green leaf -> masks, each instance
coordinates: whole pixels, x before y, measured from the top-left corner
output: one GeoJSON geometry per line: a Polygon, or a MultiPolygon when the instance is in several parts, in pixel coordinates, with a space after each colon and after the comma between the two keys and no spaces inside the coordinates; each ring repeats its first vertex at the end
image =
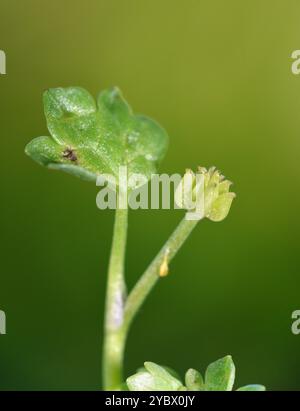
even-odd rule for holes
{"type": "Polygon", "coordinates": [[[118,88],[111,88],[100,93],[96,103],[92,96],[84,89],[76,87],[50,89],[44,93],[44,106],[48,129],[52,137],[39,137],[31,141],[26,147],[25,152],[40,164],[55,169],[59,169],[88,180],[95,180],[99,174],[112,174],[118,183],[119,166],[128,166],[128,177],[133,173],[142,173],[148,178],[156,171],[157,166],[164,156],[168,145],[168,137],[165,131],[154,121],[144,116],[134,114],[118,88]]]}
{"type": "Polygon", "coordinates": [[[178,380],[181,380],[181,378],[178,372],[176,371],[172,368],[167,366],[162,365],[163,368],[171,375],[178,380]]]}
{"type": "MultiPolygon", "coordinates": [[[[182,385],[180,379],[174,371],[167,367],[158,365],[151,362],[145,362],[143,367],[139,368],[137,373],[127,379],[127,385],[130,391],[231,391],[233,387],[235,376],[235,367],[233,362],[231,356],[226,356],[209,365],[205,374],[205,384],[200,373],[194,369],[189,369],[185,375],[185,386],[182,385]]],[[[241,387],[236,391],[264,391],[267,389],[262,385],[253,384],[241,387]]]]}
{"type": "Polygon", "coordinates": [[[188,390],[191,391],[203,391],[204,389],[204,384],[203,379],[201,375],[197,370],[193,369],[190,369],[186,372],[185,377],[185,384],[188,390]]]}
{"type": "MultiPolygon", "coordinates": [[[[170,375],[179,380],[181,379],[179,374],[173,369],[172,368],[167,366],[161,365],[160,367],[164,368],[170,375]]],[[[145,367],[143,366],[144,367],[140,367],[136,370],[137,374],[139,372],[143,372],[147,371],[145,367]]]]}
{"type": "Polygon", "coordinates": [[[250,384],[252,385],[248,385],[238,388],[237,391],[266,391],[266,390],[265,386],[256,384],[250,384]]]}
{"type": "Polygon", "coordinates": [[[205,375],[205,391],[231,391],[234,383],[235,375],[235,366],[230,355],[220,359],[213,363],[208,366],[205,375]]]}
{"type": "Polygon", "coordinates": [[[126,379],[128,387],[130,391],[176,391],[181,390],[184,388],[182,384],[178,379],[173,377],[165,368],[151,362],[144,362],[145,371],[141,371],[126,379]]]}

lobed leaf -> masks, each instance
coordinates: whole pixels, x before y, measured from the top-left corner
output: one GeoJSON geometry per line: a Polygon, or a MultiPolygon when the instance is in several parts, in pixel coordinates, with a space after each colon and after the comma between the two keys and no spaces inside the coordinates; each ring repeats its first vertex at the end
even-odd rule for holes
{"type": "Polygon", "coordinates": [[[127,166],[129,176],[133,173],[142,173],[148,178],[156,171],[157,166],[164,156],[168,146],[168,137],[164,129],[159,126],[156,122],[144,116],[134,114],[118,88],[115,87],[101,92],[96,103],[92,96],[84,89],[77,87],[59,88],[47,90],[44,94],[44,109],[48,127],[51,137],[39,137],[33,140],[26,146],[25,151],[28,155],[40,164],[53,169],[58,169],[88,180],[95,180],[99,174],[111,174],[115,176],[118,183],[118,172],[120,166],[127,166]]]}

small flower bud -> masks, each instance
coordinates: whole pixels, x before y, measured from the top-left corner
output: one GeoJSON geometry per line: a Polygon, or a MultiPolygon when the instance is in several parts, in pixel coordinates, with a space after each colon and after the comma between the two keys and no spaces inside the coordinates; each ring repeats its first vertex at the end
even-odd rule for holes
{"type": "Polygon", "coordinates": [[[214,167],[212,167],[208,170],[203,167],[198,167],[197,173],[195,173],[191,170],[187,170],[176,190],[175,195],[175,200],[178,207],[183,208],[189,211],[195,211],[201,218],[206,217],[215,222],[222,221],[228,215],[232,202],[235,197],[235,193],[229,191],[230,187],[232,183],[228,180],[214,167]]]}

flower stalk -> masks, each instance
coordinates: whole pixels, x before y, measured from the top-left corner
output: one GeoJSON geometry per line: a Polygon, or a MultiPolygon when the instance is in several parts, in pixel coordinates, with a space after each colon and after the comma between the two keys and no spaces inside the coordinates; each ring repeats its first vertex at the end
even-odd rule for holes
{"type": "Polygon", "coordinates": [[[132,321],[152,289],[161,277],[165,277],[161,273],[161,268],[166,265],[166,257],[168,266],[190,234],[200,220],[188,220],[183,218],[175,230],[141,277],[130,293],[126,302],[124,318],[124,325],[128,331],[132,321]]]}

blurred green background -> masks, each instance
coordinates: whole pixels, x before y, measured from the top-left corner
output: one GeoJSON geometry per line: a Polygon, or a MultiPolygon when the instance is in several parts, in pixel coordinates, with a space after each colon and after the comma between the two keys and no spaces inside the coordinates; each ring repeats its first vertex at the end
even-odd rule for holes
{"type": "MultiPolygon", "coordinates": [[[[273,390],[300,389],[300,337],[291,333],[291,312],[300,308],[299,243],[300,217],[299,153],[300,145],[300,77],[291,73],[291,52],[300,48],[299,1],[254,0],[250,2],[186,0],[0,0],[0,48],[7,53],[7,76],[0,76],[1,172],[1,249],[0,308],[7,314],[7,335],[0,337],[0,389],[99,389],[101,385],[101,351],[105,284],[113,221],[113,211],[98,211],[95,202],[97,187],[64,174],[43,169],[24,155],[24,146],[33,137],[48,134],[42,108],[42,91],[50,87],[78,85],[87,88],[95,97],[101,89],[117,84],[135,110],[153,117],[167,129],[171,142],[169,152],[160,170],[168,173],[183,172],[188,167],[216,165],[235,183],[234,190],[238,195],[227,219],[223,223],[201,222],[171,266],[171,274],[158,285],[137,318],[129,338],[126,356],[126,376],[147,360],[169,365],[181,372],[192,366],[203,370],[210,362],[231,353],[237,368],[237,384],[260,383],[273,390]]],[[[182,211],[131,211],[127,260],[127,284],[132,285],[182,217],[182,211]]]]}

